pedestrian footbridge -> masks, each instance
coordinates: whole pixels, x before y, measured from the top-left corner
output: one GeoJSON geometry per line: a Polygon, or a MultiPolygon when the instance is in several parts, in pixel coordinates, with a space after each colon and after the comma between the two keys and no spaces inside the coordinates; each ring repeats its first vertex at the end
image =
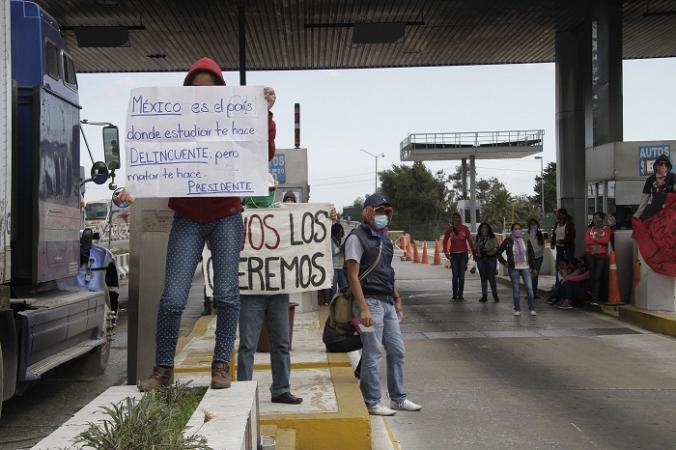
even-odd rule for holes
{"type": "Polygon", "coordinates": [[[411,133],[400,143],[400,156],[402,161],[456,160],[473,157],[481,159],[521,158],[542,152],[544,130],[534,130],[483,131],[475,132],[411,133]]]}

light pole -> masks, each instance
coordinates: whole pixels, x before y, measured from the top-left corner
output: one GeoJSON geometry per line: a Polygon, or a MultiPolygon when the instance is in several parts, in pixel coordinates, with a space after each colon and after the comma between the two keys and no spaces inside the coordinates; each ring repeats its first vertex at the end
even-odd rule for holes
{"type": "Polygon", "coordinates": [[[542,156],[537,156],[533,157],[537,160],[540,160],[541,166],[541,210],[542,220],[544,220],[545,212],[545,199],[544,176],[544,161],[542,156]]]}
{"type": "Polygon", "coordinates": [[[371,153],[366,150],[362,149],[359,150],[369,155],[375,159],[375,181],[374,194],[377,193],[378,189],[378,158],[384,158],[385,154],[384,153],[376,154],[371,153]]]}

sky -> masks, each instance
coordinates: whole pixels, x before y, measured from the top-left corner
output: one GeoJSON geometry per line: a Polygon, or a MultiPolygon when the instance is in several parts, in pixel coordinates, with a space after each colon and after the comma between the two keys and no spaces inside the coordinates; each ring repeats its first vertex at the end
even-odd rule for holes
{"type": "MultiPolygon", "coordinates": [[[[409,133],[545,129],[543,157],[545,164],[556,159],[555,101],[554,64],[515,65],[316,71],[247,72],[247,85],[273,85],[277,94],[277,101],[273,109],[277,126],[277,148],[293,148],[293,104],[301,103],[301,146],[307,148],[312,202],[330,202],[340,207],[351,205],[355,198],[374,192],[375,159],[359,150],[364,149],[374,154],[386,154],[379,161],[379,171],[400,163],[399,146],[409,133]]],[[[676,58],[625,61],[623,69],[624,141],[676,139],[676,58]]],[[[185,73],[124,73],[120,74],[80,74],[78,78],[83,119],[111,122],[119,126],[123,144],[126,126],[126,112],[130,89],[137,87],[181,85],[185,73]]],[[[530,157],[516,160],[477,160],[477,173],[480,178],[497,177],[515,194],[533,194],[534,178],[540,171],[540,162],[530,157]]],[[[101,129],[90,126],[85,128],[95,159],[103,159],[101,129]]],[[[105,188],[88,184],[86,200],[106,198],[109,194],[105,188]]],[[[458,161],[425,163],[433,171],[441,169],[452,172],[458,161]]],[[[238,72],[224,72],[227,85],[238,85],[238,72]]],[[[81,154],[83,166],[89,159],[83,143],[81,154]]],[[[118,180],[118,185],[124,185],[124,170],[118,180]]]]}

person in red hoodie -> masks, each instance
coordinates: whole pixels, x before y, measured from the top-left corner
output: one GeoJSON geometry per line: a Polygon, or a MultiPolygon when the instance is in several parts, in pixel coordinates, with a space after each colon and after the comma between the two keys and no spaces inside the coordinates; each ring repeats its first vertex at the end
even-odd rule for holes
{"type": "MultiPolygon", "coordinates": [[[[175,211],[167,249],[164,290],[160,300],[157,322],[156,341],[156,364],[150,377],[140,382],[139,387],[143,392],[170,384],[173,374],[173,366],[182,313],[186,305],[193,277],[205,243],[209,242],[212,250],[214,269],[214,303],[217,309],[216,341],[211,369],[211,389],[230,388],[231,381],[229,375],[230,358],[236,335],[240,306],[240,296],[238,279],[240,248],[244,233],[241,197],[210,197],[192,198],[170,198],[169,207],[175,211]]],[[[217,63],[209,58],[201,58],[192,65],[184,80],[183,86],[207,86],[226,85],[221,70],[217,63]]],[[[268,112],[268,159],[274,157],[276,128],[270,111],[268,112]]],[[[133,198],[129,192],[122,191],[116,199],[116,203],[133,203],[133,198]]],[[[265,96],[270,110],[276,98],[273,88],[265,88],[265,96]]]]}
{"type": "Polygon", "coordinates": [[[451,218],[451,226],[446,230],[443,241],[443,248],[447,257],[451,263],[452,277],[452,300],[464,300],[463,296],[465,275],[469,258],[469,249],[471,249],[472,254],[476,254],[474,245],[469,228],[462,223],[462,219],[459,213],[455,211],[451,218]]]}
{"type": "Polygon", "coordinates": [[[605,215],[603,212],[595,212],[592,222],[585,232],[584,240],[585,248],[585,262],[590,271],[592,287],[592,296],[591,303],[596,305],[600,301],[603,291],[602,287],[607,284],[607,278],[609,265],[608,254],[609,246],[613,237],[613,231],[609,226],[604,225],[605,215]]]}

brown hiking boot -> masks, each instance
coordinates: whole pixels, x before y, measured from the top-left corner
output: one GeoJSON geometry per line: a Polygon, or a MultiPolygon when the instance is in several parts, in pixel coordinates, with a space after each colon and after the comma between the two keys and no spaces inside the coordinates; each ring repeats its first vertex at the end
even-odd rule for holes
{"type": "Polygon", "coordinates": [[[214,361],[211,366],[211,389],[220,389],[229,388],[231,385],[231,379],[229,373],[229,364],[224,362],[214,361]]]}
{"type": "Polygon", "coordinates": [[[163,386],[167,386],[171,384],[173,380],[173,367],[159,366],[155,366],[153,370],[153,374],[148,378],[140,382],[138,386],[140,391],[143,392],[151,391],[163,386]]]}

